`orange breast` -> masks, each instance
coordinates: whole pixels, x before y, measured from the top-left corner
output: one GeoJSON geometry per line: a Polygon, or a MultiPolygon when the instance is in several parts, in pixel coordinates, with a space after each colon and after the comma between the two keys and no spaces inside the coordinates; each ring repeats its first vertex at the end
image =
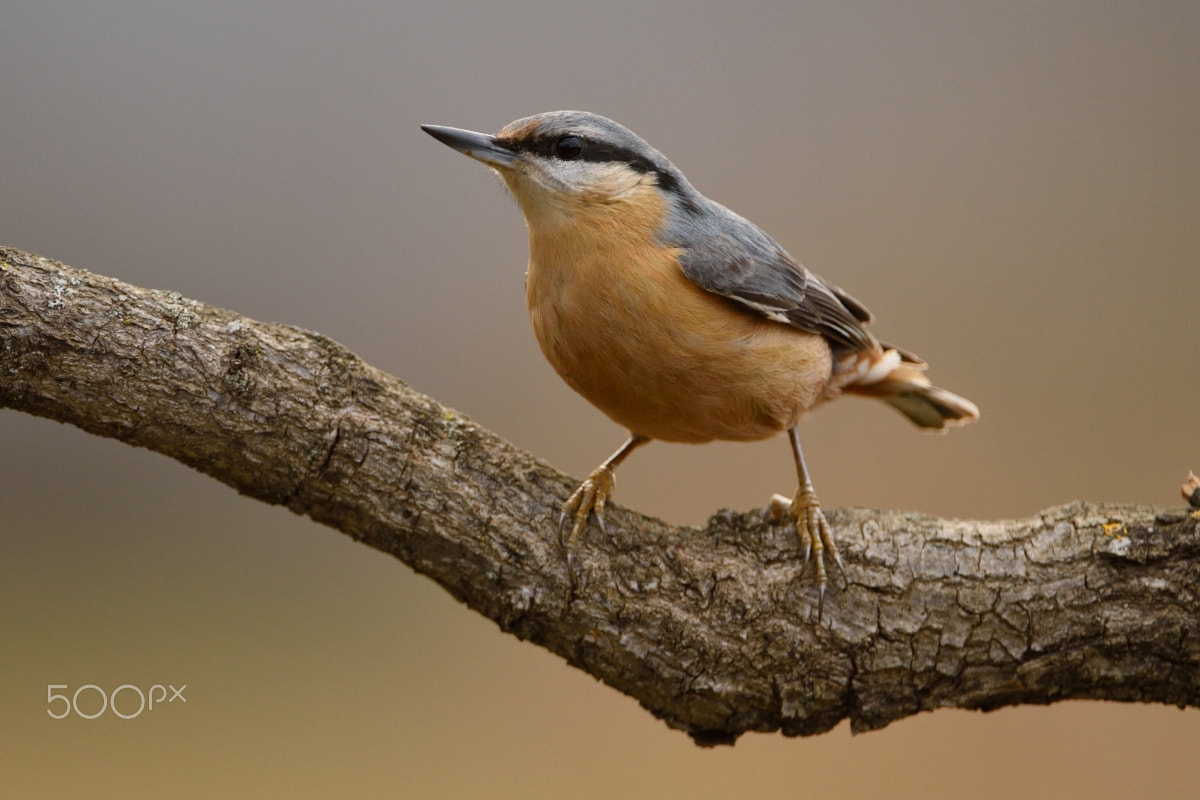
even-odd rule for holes
{"type": "Polygon", "coordinates": [[[633,209],[580,208],[569,225],[552,230],[530,227],[531,256],[527,278],[527,301],[534,332],[547,359],[568,384],[616,422],[634,432],[659,440],[686,442],[763,439],[795,424],[800,416],[823,399],[832,369],[830,349],[822,338],[761,317],[731,301],[699,288],[684,275],[675,253],[662,248],[653,241],[663,209],[656,192],[649,189],[633,199],[633,209]]]}

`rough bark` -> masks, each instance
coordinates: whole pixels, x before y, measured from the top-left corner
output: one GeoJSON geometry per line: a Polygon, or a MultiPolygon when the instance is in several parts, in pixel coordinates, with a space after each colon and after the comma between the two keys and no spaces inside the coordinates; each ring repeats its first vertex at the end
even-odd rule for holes
{"type": "Polygon", "coordinates": [[[703,529],[677,528],[618,507],[609,510],[607,535],[590,526],[578,554],[586,580],[572,591],[557,537],[557,512],[574,481],[316,333],[252,320],[164,291],[142,289],[16,250],[0,247],[0,404],[163,453],[260,500],[287,506],[405,562],[511,633],[540,645],[641,702],[649,711],[705,744],[730,743],[745,731],[818,734],[849,716],[854,731],[868,731],[915,712],[949,706],[979,709],[1080,698],[1196,705],[1200,694],[1200,522],[1185,511],[1073,504],[1014,521],[955,521],[908,513],[842,509],[828,515],[847,564],[848,585],[835,585],[818,624],[811,581],[803,578],[794,535],[759,512],[718,512],[703,529]]]}

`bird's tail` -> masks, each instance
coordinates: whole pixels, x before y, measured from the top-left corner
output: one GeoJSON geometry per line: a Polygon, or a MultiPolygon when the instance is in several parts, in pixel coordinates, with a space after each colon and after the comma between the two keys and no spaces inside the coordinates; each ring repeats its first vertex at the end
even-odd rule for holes
{"type": "Polygon", "coordinates": [[[844,392],[880,398],[898,410],[919,427],[938,430],[950,425],[963,424],[979,418],[979,409],[971,401],[932,385],[925,375],[926,364],[918,358],[898,348],[883,344],[878,351],[859,351],[846,354],[839,359],[831,388],[832,392],[844,392]]]}

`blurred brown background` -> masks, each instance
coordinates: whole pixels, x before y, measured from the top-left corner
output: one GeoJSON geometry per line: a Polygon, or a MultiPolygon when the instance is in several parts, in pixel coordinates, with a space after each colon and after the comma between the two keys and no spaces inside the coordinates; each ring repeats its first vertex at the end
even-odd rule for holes
{"type": "MultiPolygon", "coordinates": [[[[539,355],[523,309],[524,230],[518,210],[486,171],[422,134],[419,122],[492,130],[517,117],[558,108],[588,108],[624,122],[669,155],[701,191],[758,222],[807,265],[846,288],[876,312],[878,334],[929,359],[935,381],[978,402],[983,422],[945,437],[922,436],[887,408],[851,399],[814,414],[801,430],[824,504],[905,508],[958,517],[1019,517],[1075,499],[1181,505],[1177,487],[1189,468],[1200,470],[1200,269],[1200,4],[635,3],[610,4],[444,2],[297,4],[8,3],[0,14],[0,241],[89,270],[319,331],[574,475],[583,475],[621,442],[623,433],[564,387],[539,355]]],[[[1200,780],[1198,711],[1080,703],[980,714],[942,710],[852,739],[846,726],[807,741],[748,735],[733,749],[701,750],[618,694],[544,652],[506,636],[398,562],[284,510],[256,503],[165,458],[9,411],[0,413],[0,787],[3,797],[401,796],[406,797],[1063,797],[1187,796],[1200,780]],[[118,686],[186,683],[185,698],[130,720],[47,717],[47,684],[118,686]]],[[[618,501],[678,523],[699,523],[720,507],[750,508],[795,485],[783,439],[754,445],[650,446],[621,469],[618,501]]]]}

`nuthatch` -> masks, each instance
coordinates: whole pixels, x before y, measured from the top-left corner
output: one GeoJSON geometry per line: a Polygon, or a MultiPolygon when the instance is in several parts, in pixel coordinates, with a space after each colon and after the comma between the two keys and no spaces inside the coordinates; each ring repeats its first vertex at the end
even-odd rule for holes
{"type": "Polygon", "coordinates": [[[756,225],[700,194],[665,156],[623,126],[590,112],[558,111],[516,120],[494,135],[425,124],[423,130],[449,146],[494,169],[518,201],[528,224],[530,250],[525,292],[533,329],[544,355],[566,383],[630,433],[630,438],[580,485],[563,506],[572,523],[563,543],[570,566],[574,547],[593,510],[602,528],[605,505],[614,492],[614,469],[636,448],[652,440],[697,443],[719,440],[755,441],[788,431],[800,481],[792,500],[776,495],[771,506],[795,525],[807,561],[815,560],[822,607],[827,581],[825,550],[845,570],[806,468],[796,428],[803,413],[845,392],[881,398],[922,428],[937,429],[978,418],[974,403],[932,385],[924,375],[925,363],[903,350],[879,342],[866,327],[872,316],[860,302],[803,267],[756,225]]]}

